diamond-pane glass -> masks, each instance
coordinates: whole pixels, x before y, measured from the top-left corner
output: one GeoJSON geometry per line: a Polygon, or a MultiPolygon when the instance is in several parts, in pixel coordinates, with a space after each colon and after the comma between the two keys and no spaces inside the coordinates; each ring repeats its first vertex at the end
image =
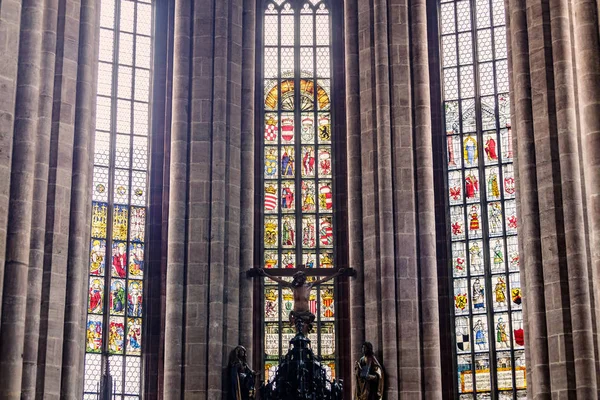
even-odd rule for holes
{"type": "Polygon", "coordinates": [[[151,0],[101,0],[100,30],[95,142],[93,178],[89,276],[85,346],[84,399],[98,399],[103,371],[108,370],[113,379],[112,398],[123,400],[137,400],[141,398],[142,367],[142,348],[144,308],[143,302],[146,216],[148,179],[149,121],[152,14],[151,0]]]}
{"type": "Polygon", "coordinates": [[[500,0],[442,0],[439,12],[445,132],[448,212],[448,230],[451,243],[449,258],[453,298],[456,368],[456,399],[517,399],[526,397],[523,329],[517,229],[518,221],[515,198],[515,183],[511,125],[504,1],[500,0]]]}

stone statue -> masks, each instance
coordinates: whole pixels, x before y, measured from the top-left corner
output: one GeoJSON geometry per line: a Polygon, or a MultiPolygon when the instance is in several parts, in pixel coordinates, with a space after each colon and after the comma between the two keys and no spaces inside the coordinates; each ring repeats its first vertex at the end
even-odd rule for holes
{"type": "Polygon", "coordinates": [[[312,330],[312,325],[315,319],[315,315],[310,311],[309,300],[311,289],[315,286],[328,281],[346,272],[347,268],[341,268],[334,274],[312,282],[307,282],[307,277],[304,271],[299,271],[294,274],[292,282],[288,282],[276,276],[270,274],[263,268],[258,269],[260,275],[265,276],[281,284],[282,286],[291,288],[294,296],[294,307],[290,314],[290,322],[298,327],[299,331],[306,335],[312,330]]]}
{"type": "Polygon", "coordinates": [[[355,365],[356,391],[354,398],[354,400],[380,400],[383,398],[384,386],[384,375],[382,367],[374,355],[373,346],[370,342],[365,342],[362,347],[363,355],[355,365]]]}
{"type": "Polygon", "coordinates": [[[235,348],[230,354],[228,367],[229,371],[230,381],[229,400],[251,400],[255,399],[255,382],[256,378],[259,374],[251,369],[247,363],[246,358],[246,349],[240,345],[235,348]]]}

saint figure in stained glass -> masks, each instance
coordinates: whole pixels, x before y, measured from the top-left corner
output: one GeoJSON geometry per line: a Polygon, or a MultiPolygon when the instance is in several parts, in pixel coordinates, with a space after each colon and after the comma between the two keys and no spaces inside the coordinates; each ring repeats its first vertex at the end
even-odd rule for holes
{"type": "Polygon", "coordinates": [[[118,353],[122,352],[123,348],[124,340],[124,324],[121,322],[111,321],[109,331],[109,351],[112,353],[118,353]]]}
{"type": "Polygon", "coordinates": [[[501,241],[496,239],[495,244],[493,250],[493,261],[496,266],[500,266],[502,265],[504,261],[503,252],[503,245],[501,241]]]}
{"type": "Polygon", "coordinates": [[[104,275],[105,265],[104,261],[106,252],[106,243],[104,240],[92,239],[91,247],[90,252],[90,275],[97,275],[101,276],[104,275]]]}
{"type": "Polygon", "coordinates": [[[144,245],[140,243],[132,243],[130,246],[130,253],[129,270],[130,278],[139,279],[143,278],[144,266],[144,245]]]}
{"type": "Polygon", "coordinates": [[[126,257],[126,247],[125,243],[121,242],[113,242],[112,265],[113,269],[112,272],[113,276],[124,278],[126,277],[126,264],[127,266],[126,257]]]}
{"type": "Polygon", "coordinates": [[[128,316],[142,317],[142,281],[131,281],[129,285],[128,296],[128,316]]]}
{"type": "Polygon", "coordinates": [[[506,334],[506,324],[504,321],[502,317],[501,316],[498,320],[497,327],[497,343],[499,347],[510,348],[507,332],[506,334]]]}
{"type": "Polygon", "coordinates": [[[123,280],[113,280],[111,287],[111,314],[118,315],[123,315],[125,308],[125,289],[123,280]]]}
{"type": "Polygon", "coordinates": [[[101,279],[93,278],[90,285],[89,292],[89,300],[88,313],[102,313],[103,307],[104,283],[101,279]]]}
{"type": "MultiPolygon", "coordinates": [[[[281,193],[281,204],[283,210],[294,210],[294,181],[287,181],[283,183],[281,193]]],[[[265,199],[266,202],[266,196],[265,199]]]]}
{"type": "Polygon", "coordinates": [[[474,327],[475,337],[475,343],[479,350],[485,350],[487,347],[487,337],[486,330],[481,319],[477,319],[477,320],[474,327]]]}
{"type": "Polygon", "coordinates": [[[495,291],[495,302],[499,305],[504,305],[506,301],[506,284],[502,277],[497,277],[497,282],[495,286],[494,293],[495,291]]]}
{"type": "Polygon", "coordinates": [[[127,347],[128,354],[141,354],[141,338],[142,332],[140,323],[140,319],[134,319],[130,318],[128,321],[127,347]]]}
{"type": "Polygon", "coordinates": [[[95,353],[100,352],[102,344],[102,322],[97,320],[92,320],[90,319],[87,324],[86,339],[86,351],[95,353]]]}
{"type": "Polygon", "coordinates": [[[496,142],[494,138],[490,137],[486,140],[485,145],[485,151],[488,158],[490,160],[496,161],[498,158],[496,151],[496,142]]]}
{"type": "Polygon", "coordinates": [[[498,176],[496,172],[493,172],[490,176],[488,180],[488,192],[490,196],[496,198],[500,197],[500,191],[499,187],[498,176]]]}
{"type": "Polygon", "coordinates": [[[314,149],[311,147],[303,147],[303,157],[302,161],[303,167],[303,176],[314,176],[315,158],[314,153],[314,149]]]}
{"type": "Polygon", "coordinates": [[[472,289],[472,295],[474,307],[475,310],[481,310],[485,308],[485,303],[484,290],[479,279],[475,279],[472,289]]]}
{"type": "Polygon", "coordinates": [[[477,143],[476,139],[469,135],[464,141],[464,155],[465,163],[469,166],[476,166],[477,154],[477,143]]]}
{"type": "Polygon", "coordinates": [[[477,197],[479,189],[479,185],[478,180],[476,176],[472,174],[469,174],[465,179],[465,190],[466,196],[468,199],[472,199],[477,197]]]}
{"type": "Polygon", "coordinates": [[[483,273],[483,265],[482,250],[480,246],[478,241],[473,241],[471,246],[469,249],[470,258],[470,262],[472,273],[479,274],[483,273]]]}
{"type": "Polygon", "coordinates": [[[282,175],[288,177],[294,177],[294,147],[283,147],[283,152],[281,158],[281,163],[282,175]]]}
{"type": "Polygon", "coordinates": [[[283,220],[282,233],[282,245],[291,247],[295,245],[295,226],[293,218],[287,218],[283,220]]]}

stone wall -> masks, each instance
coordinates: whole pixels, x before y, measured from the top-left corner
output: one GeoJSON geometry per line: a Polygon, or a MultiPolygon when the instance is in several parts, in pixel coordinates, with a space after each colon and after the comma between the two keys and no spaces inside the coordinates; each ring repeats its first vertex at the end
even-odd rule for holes
{"type": "Polygon", "coordinates": [[[254,226],[254,17],[257,3],[247,0],[181,0],[160,8],[165,14],[156,14],[160,23],[171,36],[160,45],[164,51],[155,58],[155,69],[159,72],[154,85],[153,170],[151,209],[160,214],[152,217],[151,236],[156,243],[149,266],[155,286],[149,316],[152,341],[145,347],[150,357],[145,367],[156,380],[146,380],[149,396],[174,399],[189,396],[201,399],[217,399],[224,395],[226,380],[223,370],[230,351],[240,343],[252,350],[253,314],[252,281],[245,278],[245,271],[253,266],[254,226]]]}
{"type": "MultiPolygon", "coordinates": [[[[210,400],[222,398],[227,384],[223,371],[229,351],[241,343],[251,351],[263,326],[254,322],[256,294],[243,272],[254,265],[255,205],[255,144],[256,0],[175,0],[157,3],[154,65],[149,252],[144,392],[148,399],[191,397],[210,400]]],[[[434,71],[429,70],[432,15],[426,16],[436,2],[423,0],[348,0],[336,3],[340,14],[338,61],[334,68],[345,79],[336,129],[344,135],[340,147],[345,153],[337,184],[343,213],[347,212],[347,264],[359,274],[340,286],[340,324],[351,332],[343,347],[353,353],[342,357],[342,374],[347,381],[363,340],[372,341],[387,372],[387,399],[448,399],[453,380],[442,374],[443,363],[451,363],[447,338],[440,338],[448,298],[439,279],[436,231],[434,184],[434,149],[433,137],[440,120],[434,71]]],[[[0,13],[0,398],[82,398],[93,130],[94,132],[98,2],[94,0],[1,0],[0,13]]],[[[600,44],[597,0],[507,0],[513,121],[517,171],[529,398],[597,398],[599,394],[600,240],[600,44]]],[[[438,204],[438,231],[443,227],[438,204]]]]}
{"type": "Polygon", "coordinates": [[[91,170],[94,130],[98,18],[98,2],[89,0],[31,0],[17,1],[7,0],[0,3],[0,294],[2,306],[0,332],[0,399],[57,398],[80,398],[83,389],[83,362],[90,225],[91,170]]]}
{"type": "Polygon", "coordinates": [[[593,0],[546,0],[526,2],[509,0],[507,6],[509,21],[511,89],[518,196],[520,250],[524,298],[526,345],[528,368],[528,397],[533,398],[567,398],[590,399],[599,397],[598,303],[600,292],[598,277],[600,270],[600,206],[600,53],[598,23],[598,3],[593,0]]]}
{"type": "Polygon", "coordinates": [[[372,341],[386,370],[388,383],[386,399],[423,398],[439,399],[441,395],[441,371],[438,290],[436,251],[432,146],[426,1],[386,0],[363,1],[345,1],[347,120],[348,204],[350,265],[358,269],[358,277],[350,281],[350,318],[353,359],[357,359],[362,341],[372,341]]]}

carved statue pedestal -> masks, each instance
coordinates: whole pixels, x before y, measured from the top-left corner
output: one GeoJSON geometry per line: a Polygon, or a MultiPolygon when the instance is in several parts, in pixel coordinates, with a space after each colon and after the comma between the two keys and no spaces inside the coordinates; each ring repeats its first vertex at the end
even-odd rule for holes
{"type": "Polygon", "coordinates": [[[301,332],[304,336],[308,336],[308,334],[312,332],[313,324],[315,319],[315,315],[309,312],[299,312],[291,311],[290,316],[290,321],[296,328],[297,332],[301,332]]]}
{"type": "Polygon", "coordinates": [[[342,382],[337,380],[331,381],[327,378],[326,371],[312,351],[310,339],[305,334],[316,317],[312,314],[308,315],[296,315],[293,320],[298,334],[290,342],[290,349],[285,357],[281,360],[274,378],[260,388],[261,400],[342,400],[342,382]]]}

